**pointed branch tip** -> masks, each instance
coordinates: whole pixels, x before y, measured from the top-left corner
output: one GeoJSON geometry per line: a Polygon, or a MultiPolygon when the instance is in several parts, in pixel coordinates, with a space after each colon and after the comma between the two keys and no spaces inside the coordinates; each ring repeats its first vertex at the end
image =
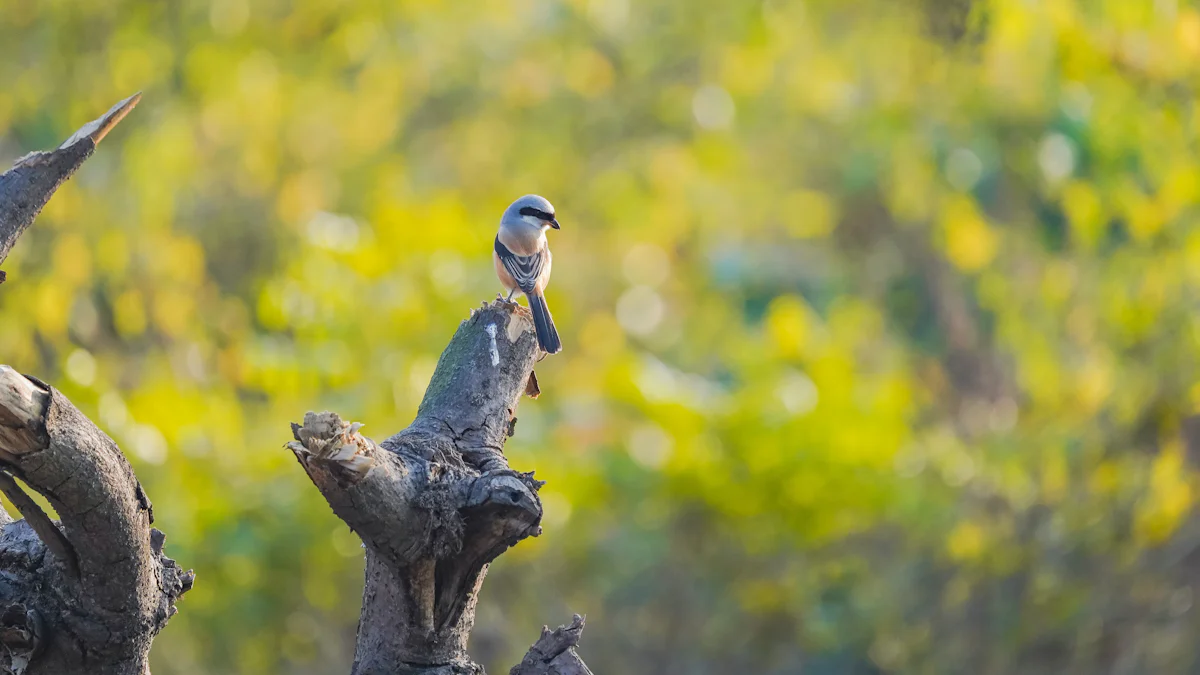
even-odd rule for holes
{"type": "Polygon", "coordinates": [[[59,149],[66,148],[86,138],[97,145],[140,101],[142,96],[140,91],[117,103],[107,112],[99,118],[86,124],[60,145],[59,149]]]}

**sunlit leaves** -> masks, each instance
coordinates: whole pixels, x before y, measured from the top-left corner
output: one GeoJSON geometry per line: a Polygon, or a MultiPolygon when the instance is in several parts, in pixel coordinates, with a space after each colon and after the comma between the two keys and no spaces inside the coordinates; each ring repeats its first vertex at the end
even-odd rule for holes
{"type": "MultiPolygon", "coordinates": [[[[569,609],[589,612],[589,663],[614,673],[697,654],[687,673],[841,671],[866,668],[955,673],[982,663],[1013,673],[1054,649],[1073,655],[1057,671],[1097,672],[1108,625],[1153,616],[1188,631],[1187,585],[1156,557],[1189,545],[1194,475],[1179,429],[1196,410],[1200,260],[1195,94],[1200,15],[1182,3],[978,2],[979,41],[950,45],[927,34],[926,2],[626,2],[339,3],[220,0],[209,4],[13,3],[0,16],[0,147],[7,158],[52,145],[115,98],[145,89],[138,112],[55,198],[6,263],[11,280],[0,288],[0,359],[62,386],[128,450],[157,507],[171,554],[198,571],[199,582],[160,641],[155,673],[338,672],[350,661],[362,553],[280,448],[289,422],[308,409],[339,409],[380,440],[410,421],[443,345],[470,308],[498,292],[488,255],[499,211],[517,195],[538,191],[554,201],[565,229],[550,235],[556,266],[548,297],[567,349],[537,368],[544,396],[520,405],[511,464],[545,479],[546,537],[523,543],[493,566],[472,648],[492,669],[515,662],[534,627],[569,609]],[[691,641],[671,653],[664,624],[691,641]]],[[[1159,651],[1133,639],[1131,653],[1195,659],[1186,640],[1159,651]]],[[[1128,635],[1163,635],[1151,621],[1128,635]]]]}
{"type": "Polygon", "coordinates": [[[963,271],[972,272],[983,269],[994,257],[999,244],[997,235],[989,226],[970,199],[956,196],[948,199],[942,210],[942,225],[946,257],[963,271]]]}

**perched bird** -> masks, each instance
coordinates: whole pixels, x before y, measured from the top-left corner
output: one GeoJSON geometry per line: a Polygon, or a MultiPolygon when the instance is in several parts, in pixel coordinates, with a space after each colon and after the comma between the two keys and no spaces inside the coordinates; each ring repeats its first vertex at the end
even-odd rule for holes
{"type": "Polygon", "coordinates": [[[537,339],[542,350],[551,355],[561,350],[561,342],[545,300],[544,293],[551,274],[552,258],[545,233],[549,228],[560,229],[553,207],[546,199],[537,195],[525,195],[512,203],[503,213],[494,247],[494,266],[500,281],[509,292],[508,300],[518,289],[526,296],[533,316],[537,339]]]}

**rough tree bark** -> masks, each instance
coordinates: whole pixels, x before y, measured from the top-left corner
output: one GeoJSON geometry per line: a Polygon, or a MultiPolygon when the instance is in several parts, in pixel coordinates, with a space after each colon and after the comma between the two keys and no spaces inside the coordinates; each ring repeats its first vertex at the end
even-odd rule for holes
{"type": "MultiPolygon", "coordinates": [[[[4,262],[17,239],[30,225],[60,185],[68,179],[94,151],[97,145],[126,115],[140,100],[140,93],[119,102],[99,118],[83,126],[52,152],[32,152],[18,160],[11,169],[0,175],[0,265],[4,262]]],[[[0,272],[0,283],[6,279],[4,273],[0,272]]]]}
{"type": "MultiPolygon", "coordinates": [[[[366,547],[366,579],[352,675],[478,675],[484,669],[470,660],[466,647],[482,582],[491,561],[522,539],[540,534],[542,507],[537,493],[543,482],[509,468],[502,446],[514,432],[516,407],[522,394],[539,394],[533,368],[539,354],[529,311],[499,300],[476,310],[461,324],[438,363],[414,422],[406,429],[378,444],[358,432],[362,425],[347,423],[331,412],[306,414],[303,425],[293,424],[294,442],[287,444],[335,513],[361,537],[366,547]]],[[[575,652],[584,623],[578,615],[570,626],[544,633],[510,675],[582,675],[590,672],[575,652]]]]}
{"type": "MultiPolygon", "coordinates": [[[[175,612],[175,601],[192,586],[193,575],[162,554],[164,534],[152,528],[152,507],[127,461],[115,444],[54,388],[0,365],[0,488],[25,518],[16,522],[0,509],[0,672],[18,675],[146,675],[151,640],[175,612]],[[45,496],[62,520],[53,522],[16,480],[45,496]]],[[[0,177],[0,263],[59,186],[91,155],[97,144],[138,102],[137,94],[79,130],[54,151],[28,154],[0,177]]]]}
{"type": "MultiPolygon", "coordinates": [[[[471,313],[442,355],[413,425],[378,445],[333,413],[307,414],[303,425],[293,425],[292,451],[338,515],[363,538],[367,551],[366,581],[353,671],[355,675],[476,675],[484,672],[465,652],[480,588],[489,563],[521,539],[541,533],[540,481],[509,468],[502,445],[514,431],[516,406],[521,394],[538,395],[533,367],[539,354],[528,310],[500,301],[471,313]]],[[[151,640],[175,612],[175,601],[192,586],[194,575],[162,554],[164,535],[154,528],[151,504],[119,448],[54,388],[0,365],[0,489],[25,517],[16,522],[0,509],[0,675],[147,675],[151,640]],[[48,499],[62,520],[55,523],[23,490],[16,478],[48,499]]],[[[58,187],[89,157],[98,142],[138,101],[136,94],[77,132],[55,151],[28,155],[0,177],[0,264],[58,187]]],[[[575,650],[585,623],[577,614],[569,626],[546,630],[509,675],[591,675],[575,650]]]]}

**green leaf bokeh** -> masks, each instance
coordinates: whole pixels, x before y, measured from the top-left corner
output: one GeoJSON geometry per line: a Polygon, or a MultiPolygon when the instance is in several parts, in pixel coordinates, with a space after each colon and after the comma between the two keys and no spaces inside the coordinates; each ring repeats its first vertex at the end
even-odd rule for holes
{"type": "Polygon", "coordinates": [[[546,533],[501,557],[484,588],[471,651],[495,673],[517,662],[542,625],[588,614],[582,654],[597,673],[1190,672],[1200,661],[1194,598],[1200,584],[1200,523],[1193,511],[1200,443],[1198,367],[1200,11],[1189,2],[1080,1],[945,3],[923,0],[712,2],[652,0],[121,2],[12,2],[0,12],[0,157],[50,147],[137,89],[145,98],[49,206],[12,253],[0,299],[0,361],[56,384],[123,446],[147,488],[171,553],[198,578],[153,650],[156,675],[344,673],[351,661],[363,552],[281,445],[307,409],[334,409],[380,440],[410,422],[439,352],[470,308],[496,294],[490,246],[502,207],[527,191],[547,195],[561,215],[549,299],[567,348],[538,367],[543,398],[522,402],[509,459],[545,480],[546,533]]]}

